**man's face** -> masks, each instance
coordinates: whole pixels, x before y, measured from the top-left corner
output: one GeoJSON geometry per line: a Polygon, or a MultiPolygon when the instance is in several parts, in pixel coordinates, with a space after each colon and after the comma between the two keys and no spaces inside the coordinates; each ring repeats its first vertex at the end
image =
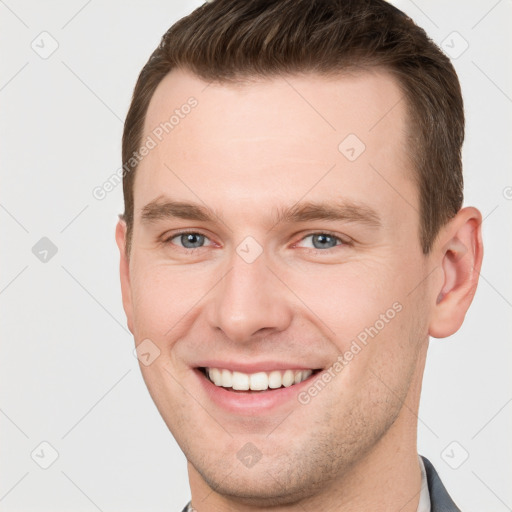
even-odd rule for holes
{"type": "MultiPolygon", "coordinates": [[[[173,71],[161,82],[149,105],[143,140],[149,135],[158,142],[140,164],[135,178],[133,243],[129,262],[122,260],[123,299],[129,325],[138,344],[148,339],[161,353],[150,365],[140,364],[144,379],[160,413],[191,464],[191,478],[199,478],[220,494],[286,503],[334,484],[337,479],[377,450],[389,448],[400,436],[402,443],[414,443],[415,418],[411,412],[417,403],[428,331],[427,259],[422,253],[419,240],[419,198],[406,142],[406,107],[399,89],[388,73],[380,72],[349,74],[330,79],[313,75],[275,79],[242,85],[210,85],[183,71],[173,71]],[[201,371],[205,366],[251,374],[281,370],[323,370],[292,386],[264,391],[237,391],[211,383],[201,371]],[[192,96],[198,103],[159,142],[152,133],[192,96]],[[187,217],[189,209],[161,205],[173,201],[210,209],[212,219],[187,217]],[[323,216],[313,204],[341,213],[337,219],[323,216]]],[[[123,227],[118,228],[122,248],[123,227]]]]}

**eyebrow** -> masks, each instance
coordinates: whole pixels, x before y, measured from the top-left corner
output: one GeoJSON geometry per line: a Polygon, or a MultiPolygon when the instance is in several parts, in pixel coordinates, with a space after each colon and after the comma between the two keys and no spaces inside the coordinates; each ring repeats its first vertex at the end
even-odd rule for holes
{"type": "MultiPolygon", "coordinates": [[[[364,204],[345,200],[331,201],[317,202],[311,201],[299,202],[289,207],[281,207],[274,210],[274,214],[270,219],[270,229],[280,223],[287,223],[291,224],[317,220],[355,222],[363,224],[373,228],[379,228],[382,224],[379,216],[375,210],[369,206],[364,204]]],[[[212,209],[196,203],[177,201],[162,196],[146,204],[141,211],[141,223],[149,224],[164,220],[176,218],[188,220],[213,223],[222,217],[219,213],[212,209]]]]}

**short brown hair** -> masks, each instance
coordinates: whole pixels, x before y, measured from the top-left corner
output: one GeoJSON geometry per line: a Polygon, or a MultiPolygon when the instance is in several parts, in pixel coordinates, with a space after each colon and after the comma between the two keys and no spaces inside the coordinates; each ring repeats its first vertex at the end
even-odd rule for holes
{"type": "Polygon", "coordinates": [[[419,26],[402,12],[383,0],[214,0],[203,5],[175,23],[165,34],[139,75],[125,122],[122,149],[123,165],[124,219],[127,225],[127,255],[130,251],[134,212],[133,190],[136,167],[132,157],[142,142],[145,116],[154,91],[163,78],[174,68],[190,70],[198,77],[208,82],[227,83],[253,77],[269,77],[306,72],[329,75],[353,68],[380,68],[390,72],[396,78],[406,100],[411,128],[408,133],[415,178],[420,194],[420,241],[424,254],[428,254],[440,228],[460,210],[463,200],[463,185],[461,151],[464,135],[463,102],[458,78],[450,61],[419,26]]]}

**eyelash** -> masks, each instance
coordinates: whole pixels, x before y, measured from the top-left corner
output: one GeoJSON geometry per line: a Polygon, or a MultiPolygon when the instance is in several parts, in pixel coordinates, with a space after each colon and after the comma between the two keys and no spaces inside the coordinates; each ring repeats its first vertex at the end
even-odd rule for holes
{"type": "MultiPolygon", "coordinates": [[[[318,235],[326,235],[336,239],[337,242],[341,242],[333,247],[326,249],[305,248],[309,251],[315,254],[322,253],[329,253],[337,247],[344,246],[352,246],[353,242],[349,240],[345,240],[330,231],[314,231],[316,232],[311,232],[303,236],[298,243],[311,236],[318,235]]],[[[170,244],[172,239],[185,234],[192,234],[204,236],[205,238],[209,240],[208,236],[198,231],[184,231],[173,232],[170,236],[168,236],[161,242],[165,245],[170,244]]],[[[177,246],[183,252],[190,253],[206,248],[205,246],[197,248],[188,248],[177,246]]]]}

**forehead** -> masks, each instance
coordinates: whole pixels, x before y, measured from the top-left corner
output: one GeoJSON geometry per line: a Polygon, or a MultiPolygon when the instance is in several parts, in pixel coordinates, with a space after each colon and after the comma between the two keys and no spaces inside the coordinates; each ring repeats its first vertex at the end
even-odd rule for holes
{"type": "Polygon", "coordinates": [[[387,209],[390,201],[397,202],[397,189],[406,188],[411,195],[411,169],[406,144],[406,105],[400,89],[390,74],[377,70],[343,74],[329,78],[312,74],[285,76],[226,84],[205,82],[188,71],[176,69],[167,75],[158,86],[150,102],[145,121],[143,140],[153,139],[154,146],[139,164],[135,182],[135,212],[165,191],[186,200],[203,200],[213,207],[228,205],[241,207],[249,201],[267,207],[272,201],[277,205],[288,200],[293,203],[308,193],[308,199],[327,194],[340,197],[346,194],[350,200],[366,200],[387,209]]]}
{"type": "MultiPolygon", "coordinates": [[[[183,121],[181,110],[189,110],[185,106],[189,98],[195,97],[199,108],[193,108],[194,118],[201,117],[201,123],[189,123],[185,135],[202,135],[214,122],[218,130],[208,134],[208,140],[222,139],[228,130],[235,130],[240,137],[267,135],[283,139],[286,131],[291,138],[303,137],[308,131],[312,138],[323,139],[327,136],[327,142],[334,141],[347,132],[357,133],[362,140],[375,143],[389,126],[402,127],[405,121],[405,100],[396,80],[389,72],[375,67],[362,71],[349,71],[328,77],[312,73],[271,78],[248,78],[232,83],[205,82],[187,70],[176,69],[166,75],[153,94],[146,115],[144,132],[149,133],[161,123],[168,122],[174,112],[179,115],[179,122],[173,121],[173,136],[178,137],[186,125],[183,121]],[[294,121],[302,121],[292,127],[294,121]]],[[[387,144],[391,138],[388,132],[387,144]]]]}

